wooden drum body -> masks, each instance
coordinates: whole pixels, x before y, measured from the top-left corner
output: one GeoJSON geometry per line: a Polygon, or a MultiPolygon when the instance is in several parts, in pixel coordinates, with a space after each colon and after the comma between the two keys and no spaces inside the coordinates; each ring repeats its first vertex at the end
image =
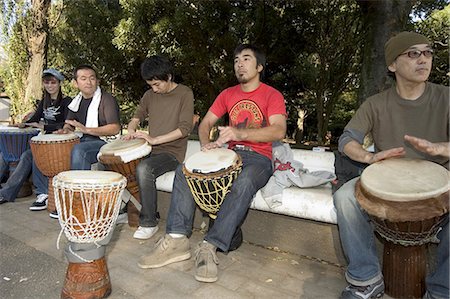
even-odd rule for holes
{"type": "Polygon", "coordinates": [[[425,291],[426,261],[426,244],[434,240],[441,224],[449,210],[449,172],[444,167],[428,161],[409,159],[387,159],[371,165],[365,169],[356,185],[356,197],[360,205],[369,215],[374,224],[375,230],[384,238],[383,271],[385,283],[385,293],[395,298],[422,298],[425,291]]]}
{"type": "Polygon", "coordinates": [[[46,135],[41,135],[31,138],[30,144],[34,161],[39,169],[44,175],[49,177],[48,196],[48,203],[47,210],[52,213],[56,210],[54,198],[52,180],[54,176],[63,171],[70,170],[71,158],[71,152],[75,144],[79,144],[80,140],[78,136],[74,134],[44,134],[46,135]]]}
{"type": "MultiPolygon", "coordinates": [[[[55,199],[60,224],[70,242],[77,243],[92,244],[94,249],[104,244],[97,244],[104,240],[111,232],[115,224],[120,208],[120,196],[126,185],[126,179],[118,173],[107,171],[101,171],[74,170],[59,173],[53,180],[55,199]]],[[[69,262],[61,298],[106,298],[111,292],[111,283],[105,258],[103,253],[99,259],[85,260],[78,256],[76,251],[69,251],[74,255],[80,258],[84,262],[69,262]]]]}
{"type": "MultiPolygon", "coordinates": [[[[127,189],[138,202],[141,202],[138,183],[136,177],[136,169],[139,162],[150,154],[151,150],[151,146],[143,139],[123,140],[119,139],[101,147],[98,158],[101,163],[104,164],[107,169],[120,173],[127,179],[127,189]]],[[[128,224],[132,227],[137,227],[139,224],[139,215],[140,211],[134,205],[129,202],[128,207],[128,224]]]]}
{"type": "Polygon", "coordinates": [[[187,159],[183,166],[183,171],[194,199],[199,207],[208,214],[211,218],[215,219],[217,213],[227,194],[231,189],[232,184],[234,180],[242,170],[242,161],[240,156],[232,150],[221,148],[198,152],[187,159]]]}

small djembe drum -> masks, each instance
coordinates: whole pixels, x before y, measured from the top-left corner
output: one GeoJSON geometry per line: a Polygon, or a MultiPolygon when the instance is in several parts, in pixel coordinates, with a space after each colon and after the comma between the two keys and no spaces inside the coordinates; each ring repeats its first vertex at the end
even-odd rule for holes
{"type": "MultiPolygon", "coordinates": [[[[0,127],[0,151],[4,159],[8,164],[10,169],[10,174],[14,171],[19,161],[21,156],[24,152],[30,148],[29,142],[32,137],[38,135],[39,131],[38,129],[30,128],[25,128],[23,129],[15,127],[0,127]]],[[[22,187],[17,197],[23,197],[28,196],[32,194],[31,184],[25,183],[22,187]]]]}
{"type": "Polygon", "coordinates": [[[422,298],[425,291],[426,261],[426,244],[435,240],[441,223],[449,212],[449,171],[440,165],[428,161],[408,159],[387,159],[371,165],[365,169],[356,185],[356,196],[360,205],[369,215],[374,225],[375,229],[384,240],[383,267],[386,294],[396,298],[422,298]]]}
{"type": "Polygon", "coordinates": [[[75,144],[79,144],[80,140],[78,136],[72,133],[70,134],[48,134],[36,136],[32,138],[30,144],[34,160],[38,168],[45,176],[49,177],[48,188],[48,203],[47,210],[52,213],[56,210],[53,192],[52,178],[60,172],[70,170],[71,156],[71,152],[75,144]]]}
{"type": "Polygon", "coordinates": [[[111,292],[111,283],[105,257],[105,247],[109,242],[120,208],[121,202],[120,197],[126,185],[126,179],[119,173],[107,171],[74,170],[62,172],[53,178],[53,183],[56,207],[59,217],[60,224],[69,242],[65,252],[69,263],[63,288],[60,298],[106,298],[111,292]]]}
{"type": "Polygon", "coordinates": [[[217,213],[227,194],[230,190],[234,180],[242,170],[242,161],[240,156],[232,150],[220,148],[198,152],[187,159],[184,164],[182,169],[189,187],[192,193],[194,199],[200,209],[209,214],[212,219],[215,219],[217,213]]]}
{"type": "MultiPolygon", "coordinates": [[[[145,139],[138,139],[124,140],[120,139],[104,145],[100,149],[98,157],[99,161],[108,169],[122,174],[127,180],[127,189],[136,200],[140,203],[139,186],[136,177],[136,168],[140,161],[145,158],[150,154],[152,148],[145,139]]],[[[139,224],[139,216],[140,212],[134,204],[128,203],[128,207],[127,211],[128,215],[128,224],[132,227],[137,227],[139,224]]]]}

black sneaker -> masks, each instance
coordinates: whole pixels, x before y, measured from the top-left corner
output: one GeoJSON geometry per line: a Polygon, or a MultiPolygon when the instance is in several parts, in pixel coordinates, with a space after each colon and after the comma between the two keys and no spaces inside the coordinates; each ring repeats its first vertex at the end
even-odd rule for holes
{"type": "Polygon", "coordinates": [[[47,207],[48,194],[41,194],[37,195],[36,201],[28,208],[32,211],[36,211],[45,210],[47,207]]]}
{"type": "Polygon", "coordinates": [[[383,279],[380,280],[370,285],[366,286],[355,286],[350,284],[350,285],[346,287],[342,293],[340,298],[343,299],[369,299],[380,298],[383,296],[384,292],[384,283],[383,279]]]}
{"type": "Polygon", "coordinates": [[[49,213],[50,218],[57,219],[59,219],[59,215],[58,215],[57,211],[52,211],[54,212],[49,213]]]}

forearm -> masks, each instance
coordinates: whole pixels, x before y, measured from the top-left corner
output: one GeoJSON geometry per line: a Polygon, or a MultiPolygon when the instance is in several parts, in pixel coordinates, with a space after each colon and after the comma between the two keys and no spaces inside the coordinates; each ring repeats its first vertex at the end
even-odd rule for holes
{"type": "Polygon", "coordinates": [[[118,134],[120,131],[120,125],[118,124],[109,124],[99,127],[86,128],[84,133],[95,136],[110,136],[118,134]]]}
{"type": "Polygon", "coordinates": [[[132,118],[132,119],[129,123],[127,127],[127,130],[129,134],[132,133],[136,132],[137,128],[138,130],[139,124],[140,122],[138,118],[132,118]]]}
{"type": "Polygon", "coordinates": [[[198,134],[200,141],[201,146],[202,146],[210,142],[209,137],[210,131],[212,127],[213,126],[209,124],[204,121],[200,123],[198,130],[198,134]]]}
{"type": "Polygon", "coordinates": [[[180,129],[177,128],[177,129],[170,132],[166,134],[154,137],[155,142],[154,145],[167,143],[178,139],[179,139],[183,137],[183,135],[180,129]]]}
{"type": "Polygon", "coordinates": [[[277,124],[275,125],[271,125],[267,127],[256,129],[238,129],[237,133],[239,141],[240,140],[255,142],[268,142],[279,141],[285,137],[285,128],[282,126],[277,124]]]}
{"type": "Polygon", "coordinates": [[[364,149],[361,144],[360,144],[356,141],[350,141],[345,145],[343,150],[345,154],[346,155],[351,159],[355,161],[356,161],[369,164],[373,159],[374,154],[364,149]]]}

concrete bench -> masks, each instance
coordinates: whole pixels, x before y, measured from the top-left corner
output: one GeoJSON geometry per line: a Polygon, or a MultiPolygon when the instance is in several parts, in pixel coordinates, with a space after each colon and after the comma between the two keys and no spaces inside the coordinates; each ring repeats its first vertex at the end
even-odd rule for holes
{"type": "MultiPolygon", "coordinates": [[[[321,186],[312,188],[305,188],[291,187],[284,189],[283,194],[282,205],[272,209],[267,204],[261,195],[260,191],[257,192],[251,205],[251,209],[269,212],[322,222],[336,224],[336,214],[332,199],[331,184],[321,186]]],[[[334,154],[331,152],[316,152],[309,150],[293,149],[294,159],[303,163],[305,168],[311,171],[324,170],[329,171],[334,173],[334,154]]],[[[158,191],[171,192],[174,178],[174,172],[172,171],[157,178],[156,184],[158,191]]],[[[186,158],[199,151],[200,147],[199,141],[189,140],[187,149],[186,158]]]]}

